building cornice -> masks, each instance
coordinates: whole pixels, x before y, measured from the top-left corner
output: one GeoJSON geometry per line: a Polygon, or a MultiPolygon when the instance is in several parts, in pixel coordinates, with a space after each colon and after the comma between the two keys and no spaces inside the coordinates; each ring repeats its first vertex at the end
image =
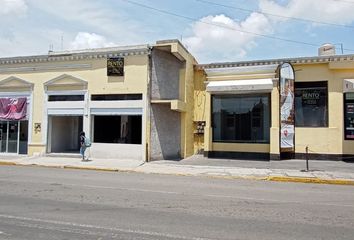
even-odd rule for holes
{"type": "Polygon", "coordinates": [[[46,55],[27,56],[15,57],[4,58],[0,58],[0,65],[21,64],[46,63],[56,62],[71,61],[90,60],[99,59],[103,59],[111,57],[122,57],[138,55],[145,55],[149,54],[150,48],[148,45],[139,45],[137,46],[118,47],[112,48],[107,48],[91,49],[72,51],[50,52],[46,55]]]}
{"type": "Polygon", "coordinates": [[[279,59],[259,60],[250,61],[230,62],[213,63],[207,64],[199,64],[194,67],[198,70],[200,70],[218,68],[227,68],[238,67],[257,66],[268,65],[281,64],[287,62],[289,62],[296,65],[297,64],[315,64],[335,62],[351,61],[354,62],[354,55],[337,55],[333,56],[310,57],[290,58],[279,59]]]}

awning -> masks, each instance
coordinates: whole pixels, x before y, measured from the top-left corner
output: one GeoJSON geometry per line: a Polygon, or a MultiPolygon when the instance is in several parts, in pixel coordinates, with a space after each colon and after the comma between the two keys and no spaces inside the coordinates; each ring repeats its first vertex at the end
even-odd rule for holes
{"type": "Polygon", "coordinates": [[[14,98],[7,97],[5,98],[0,98],[0,119],[13,120],[20,120],[26,118],[27,108],[27,99],[26,97],[22,97],[14,98]]]}
{"type": "Polygon", "coordinates": [[[229,67],[209,68],[205,68],[204,70],[206,73],[208,77],[220,76],[233,75],[248,75],[261,74],[265,74],[269,73],[273,75],[275,75],[277,67],[280,65],[278,64],[273,64],[271,65],[265,65],[251,66],[233,67],[229,67]]]}
{"type": "Polygon", "coordinates": [[[206,90],[211,93],[236,93],[243,94],[241,93],[262,92],[271,92],[273,88],[273,83],[272,79],[268,78],[270,79],[263,79],[241,80],[219,81],[213,81],[208,83],[206,87],[206,90]]]}
{"type": "Polygon", "coordinates": [[[354,79],[344,79],[343,86],[343,92],[354,92],[354,79]]]}
{"type": "Polygon", "coordinates": [[[142,115],[143,113],[143,109],[141,108],[91,108],[90,111],[91,114],[94,115],[133,115],[142,115]]]}

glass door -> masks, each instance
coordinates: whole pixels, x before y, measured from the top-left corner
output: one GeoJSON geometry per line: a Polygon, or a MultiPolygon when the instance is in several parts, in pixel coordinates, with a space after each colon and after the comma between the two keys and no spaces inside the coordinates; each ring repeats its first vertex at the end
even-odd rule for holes
{"type": "Polygon", "coordinates": [[[12,153],[27,154],[28,134],[28,121],[26,120],[24,121],[0,121],[0,153],[12,153]]]}
{"type": "Polygon", "coordinates": [[[7,136],[8,122],[6,121],[0,121],[0,152],[7,152],[7,136]]]}
{"type": "Polygon", "coordinates": [[[10,153],[18,153],[18,149],[19,129],[19,122],[17,121],[10,121],[8,125],[8,148],[7,152],[10,153]]]}

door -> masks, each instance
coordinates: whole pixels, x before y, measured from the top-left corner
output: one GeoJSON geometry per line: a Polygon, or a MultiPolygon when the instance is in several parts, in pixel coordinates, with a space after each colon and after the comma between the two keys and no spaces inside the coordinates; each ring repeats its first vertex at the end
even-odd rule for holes
{"type": "Polygon", "coordinates": [[[28,136],[28,121],[0,121],[0,153],[12,153],[27,154],[28,136]]]}
{"type": "Polygon", "coordinates": [[[8,125],[8,141],[7,152],[10,153],[18,153],[18,147],[19,127],[19,122],[17,121],[10,121],[8,125]]]}
{"type": "Polygon", "coordinates": [[[8,122],[6,121],[0,121],[0,152],[2,153],[7,152],[7,136],[8,122]]]}
{"type": "Polygon", "coordinates": [[[48,127],[49,138],[47,149],[48,153],[78,153],[80,148],[79,139],[79,135],[83,128],[83,116],[49,116],[48,127]]]}

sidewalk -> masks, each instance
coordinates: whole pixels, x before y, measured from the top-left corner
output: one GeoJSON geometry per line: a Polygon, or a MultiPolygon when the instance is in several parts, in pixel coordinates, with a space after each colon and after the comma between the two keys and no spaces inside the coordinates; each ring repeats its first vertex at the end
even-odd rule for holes
{"type": "Polygon", "coordinates": [[[15,156],[0,156],[0,165],[15,165],[28,166],[33,165],[51,167],[113,171],[126,171],[155,174],[168,174],[188,176],[197,176],[221,178],[234,179],[242,179],[293,182],[314,183],[319,183],[349,185],[354,185],[354,163],[350,163],[333,161],[310,161],[310,171],[304,171],[306,167],[304,160],[268,161],[233,160],[217,159],[208,159],[200,155],[196,155],[180,161],[157,161],[145,163],[137,160],[121,159],[93,159],[89,161],[82,162],[80,158],[63,156],[59,157],[48,156],[44,157],[30,157],[14,155],[15,156]]]}

